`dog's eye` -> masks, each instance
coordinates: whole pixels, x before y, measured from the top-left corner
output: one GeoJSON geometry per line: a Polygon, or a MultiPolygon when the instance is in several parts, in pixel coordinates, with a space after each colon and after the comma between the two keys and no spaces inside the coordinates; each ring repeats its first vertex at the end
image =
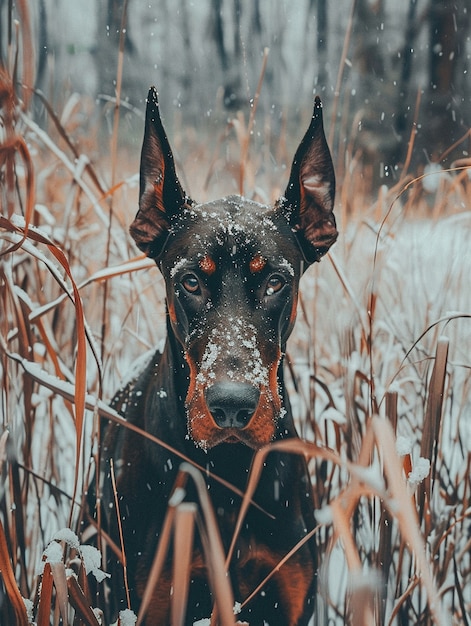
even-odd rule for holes
{"type": "Polygon", "coordinates": [[[186,274],[182,279],[181,283],[186,291],[192,294],[197,294],[200,290],[200,286],[198,278],[193,274],[186,274]]]}
{"type": "Polygon", "coordinates": [[[275,274],[267,280],[266,295],[268,296],[272,295],[277,292],[283,287],[285,283],[284,279],[281,275],[275,274]]]}

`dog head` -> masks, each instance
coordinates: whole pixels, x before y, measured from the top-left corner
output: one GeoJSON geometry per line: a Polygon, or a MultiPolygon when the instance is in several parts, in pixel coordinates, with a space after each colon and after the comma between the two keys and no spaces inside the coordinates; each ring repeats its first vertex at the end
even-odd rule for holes
{"type": "Polygon", "coordinates": [[[271,208],[238,196],[232,196],[200,205],[186,196],[176,174],[173,156],[160,117],[156,90],[151,88],[148,97],[144,140],[141,157],[139,210],[130,231],[139,248],[156,261],[166,281],[168,313],[172,331],[179,343],[188,367],[189,375],[186,405],[189,433],[197,445],[207,449],[221,442],[242,442],[256,449],[272,440],[284,411],[280,389],[282,355],[295,321],[299,278],[305,266],[320,260],[337,238],[333,207],[335,191],[335,177],[331,158],[323,130],[321,101],[316,97],[311,123],[295,155],[285,195],[271,208]]]}

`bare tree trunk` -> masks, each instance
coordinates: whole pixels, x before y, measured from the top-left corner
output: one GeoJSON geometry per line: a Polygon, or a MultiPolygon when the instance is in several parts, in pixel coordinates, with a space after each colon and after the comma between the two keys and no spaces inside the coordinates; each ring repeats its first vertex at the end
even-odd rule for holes
{"type": "Polygon", "coordinates": [[[396,131],[401,138],[407,130],[408,120],[408,112],[410,109],[410,85],[413,63],[413,51],[418,28],[417,15],[417,0],[409,0],[409,6],[405,31],[405,36],[401,55],[402,61],[401,73],[399,83],[397,111],[396,120],[396,131]]]}
{"type": "Polygon", "coordinates": [[[188,4],[186,0],[182,0],[181,3],[180,8],[182,19],[182,33],[184,45],[185,62],[182,74],[181,79],[185,102],[191,102],[191,93],[194,82],[193,77],[195,64],[192,47],[190,22],[190,18],[188,12],[188,4]]]}
{"type": "Polygon", "coordinates": [[[327,81],[328,41],[328,15],[327,0],[317,0],[317,42],[318,64],[318,83],[321,89],[325,88],[327,81]]]}
{"type": "MultiPolygon", "coordinates": [[[[97,48],[97,67],[99,78],[99,85],[100,92],[112,96],[115,94],[119,44],[120,39],[122,18],[126,0],[109,0],[105,3],[99,3],[99,22],[97,48]]],[[[124,72],[123,77],[123,93],[129,96],[133,95],[133,85],[135,82],[135,77],[131,74],[124,72]]],[[[131,35],[127,27],[124,45],[124,51],[126,57],[135,53],[135,48],[132,42],[131,35]]]]}
{"type": "Polygon", "coordinates": [[[222,0],[212,0],[213,24],[212,32],[221,66],[224,72],[228,69],[228,58],[225,46],[224,37],[224,31],[222,11],[222,0]]]}
{"type": "Polygon", "coordinates": [[[459,51],[457,43],[456,15],[457,3],[440,0],[431,0],[430,7],[430,41],[429,48],[430,52],[429,61],[430,89],[434,92],[440,95],[447,95],[453,91],[453,76],[456,62],[459,51]]]}
{"type": "Polygon", "coordinates": [[[385,125],[384,121],[390,118],[393,112],[394,103],[383,95],[386,82],[386,58],[384,48],[381,44],[381,35],[383,30],[385,17],[384,0],[377,0],[373,2],[366,0],[357,0],[352,42],[354,42],[352,76],[354,93],[352,110],[362,110],[361,131],[357,134],[355,148],[362,153],[366,161],[374,165],[375,174],[381,175],[378,166],[381,159],[387,163],[390,161],[392,152],[395,146],[390,123],[385,125]]]}
{"type": "Polygon", "coordinates": [[[366,80],[364,84],[366,94],[369,92],[371,81],[375,82],[384,76],[384,71],[385,65],[381,46],[379,44],[379,37],[384,19],[384,0],[376,0],[374,3],[367,0],[358,0],[355,30],[357,38],[357,43],[355,51],[355,60],[360,72],[366,80]]]}
{"type": "Polygon", "coordinates": [[[46,73],[48,40],[47,33],[47,22],[46,9],[44,0],[40,0],[39,5],[38,36],[39,40],[38,51],[38,66],[36,79],[36,83],[39,88],[43,88],[46,73]]]}
{"type": "Polygon", "coordinates": [[[253,0],[253,12],[252,23],[251,23],[253,31],[260,35],[262,32],[262,23],[260,9],[260,0],[253,0]]]}
{"type": "Polygon", "coordinates": [[[224,105],[229,109],[235,109],[239,108],[241,103],[244,99],[242,95],[242,82],[241,78],[242,60],[242,45],[241,26],[242,4],[239,0],[231,0],[232,6],[233,31],[233,46],[232,50],[228,50],[226,35],[226,30],[224,22],[224,0],[212,0],[212,31],[223,75],[224,105]]]}
{"type": "Polygon", "coordinates": [[[241,31],[241,27],[242,5],[241,0],[233,0],[234,2],[233,8],[234,22],[234,55],[237,60],[240,60],[241,56],[242,48],[241,44],[242,40],[241,31]]]}
{"type": "Polygon", "coordinates": [[[463,53],[466,49],[466,38],[469,33],[469,13],[471,6],[470,0],[430,0],[429,11],[429,75],[428,102],[425,110],[428,139],[427,143],[433,147],[429,158],[436,159],[466,132],[470,122],[469,113],[470,103],[462,92],[458,72],[462,69],[463,53]]]}

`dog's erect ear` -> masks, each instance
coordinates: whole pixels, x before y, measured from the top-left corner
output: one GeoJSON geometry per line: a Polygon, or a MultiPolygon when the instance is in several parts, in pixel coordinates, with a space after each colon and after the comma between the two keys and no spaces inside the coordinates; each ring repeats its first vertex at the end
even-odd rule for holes
{"type": "Polygon", "coordinates": [[[335,175],[331,155],[326,140],[323,127],[322,110],[322,104],[319,97],[315,98],[313,115],[310,125],[295,155],[292,166],[289,183],[281,206],[289,211],[290,225],[295,232],[305,260],[309,263],[320,260],[337,238],[338,234],[333,209],[335,193],[335,175]]]}
{"type": "Polygon", "coordinates": [[[150,257],[155,258],[159,257],[167,238],[171,217],[179,211],[185,202],[190,202],[186,197],[176,174],[173,155],[160,117],[157,90],[152,86],[148,92],[144,137],[141,155],[139,209],[135,218],[130,227],[130,232],[138,247],[150,257]]]}

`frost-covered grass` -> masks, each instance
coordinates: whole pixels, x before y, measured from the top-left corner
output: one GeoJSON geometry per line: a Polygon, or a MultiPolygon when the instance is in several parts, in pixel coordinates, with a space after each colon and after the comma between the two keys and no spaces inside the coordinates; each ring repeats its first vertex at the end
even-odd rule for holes
{"type": "MultiPolygon", "coordinates": [[[[365,191],[363,170],[353,159],[346,178],[340,182],[337,207],[341,236],[331,255],[303,276],[297,326],[289,344],[286,375],[300,432],[308,444],[293,444],[293,453],[305,453],[311,460],[314,495],[318,508],[319,585],[318,624],[465,624],[471,610],[471,433],[469,376],[471,347],[471,255],[469,244],[471,183],[469,169],[437,174],[426,189],[404,171],[401,180],[380,188],[374,201],[365,191]]],[[[154,264],[137,256],[126,230],[137,208],[137,154],[115,148],[97,160],[96,129],[87,125],[91,105],[79,97],[68,102],[59,118],[40,129],[18,108],[9,75],[1,75],[0,356],[1,387],[0,430],[0,623],[26,624],[33,619],[40,626],[76,615],[87,625],[98,624],[101,599],[90,595],[86,574],[103,576],[100,565],[79,539],[85,491],[97,458],[99,421],[120,379],[127,375],[134,359],[162,340],[165,330],[163,282],[154,264]]],[[[200,201],[238,190],[242,169],[246,195],[267,202],[281,193],[288,177],[289,149],[301,137],[270,137],[264,150],[253,149],[241,167],[239,155],[246,150],[247,127],[240,117],[217,144],[179,128],[174,143],[186,189],[200,201]]],[[[130,611],[121,623],[134,621],[130,611]]],[[[247,489],[255,486],[256,474],[247,489]]]]}

